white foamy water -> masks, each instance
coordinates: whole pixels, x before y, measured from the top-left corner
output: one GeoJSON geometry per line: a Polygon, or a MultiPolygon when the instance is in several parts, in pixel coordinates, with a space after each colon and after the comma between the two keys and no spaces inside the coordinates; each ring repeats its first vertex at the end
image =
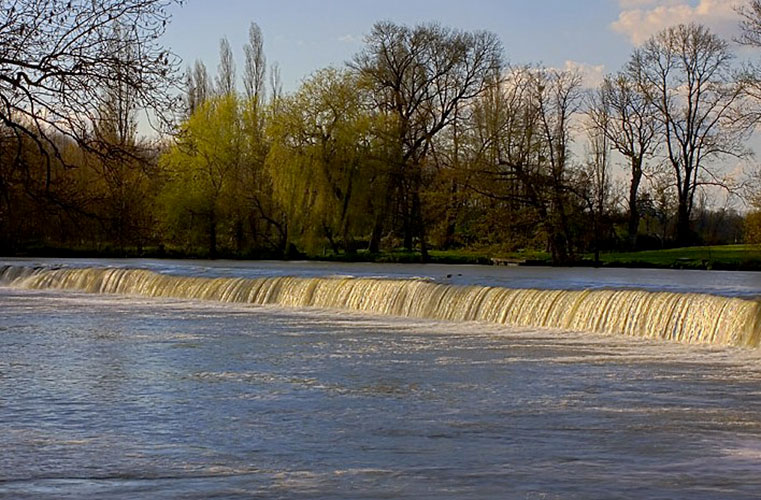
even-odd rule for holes
{"type": "MultiPolygon", "coordinates": [[[[734,303],[754,303],[747,293],[739,297],[637,289],[544,290],[421,280],[366,276],[329,269],[334,278],[266,276],[235,277],[233,271],[201,272],[192,265],[184,278],[179,266],[160,274],[145,271],[19,269],[5,268],[0,303],[0,498],[271,498],[318,499],[399,498],[404,499],[577,498],[755,498],[761,486],[761,350],[702,339],[689,346],[684,338],[609,331],[597,333],[552,325],[570,316],[587,326],[584,307],[635,312],[674,295],[671,315],[697,314],[674,325],[717,324],[734,303]],[[487,313],[512,295],[510,313],[487,313]],[[716,313],[702,312],[712,300],[725,301],[716,313]],[[535,324],[518,324],[520,314],[543,319],[535,324]]],[[[663,324],[657,315],[640,324],[663,324]]]]}
{"type": "Polygon", "coordinates": [[[761,336],[761,300],[682,292],[659,292],[644,290],[598,290],[517,289],[491,286],[455,285],[418,279],[359,278],[351,277],[318,277],[212,278],[170,275],[142,269],[116,268],[66,268],[56,269],[7,266],[0,269],[0,282],[15,287],[41,289],[51,288],[77,290],[92,293],[109,293],[209,300],[225,302],[344,309],[387,315],[455,321],[484,321],[516,326],[540,327],[661,339],[673,341],[757,347],[761,336]]]}

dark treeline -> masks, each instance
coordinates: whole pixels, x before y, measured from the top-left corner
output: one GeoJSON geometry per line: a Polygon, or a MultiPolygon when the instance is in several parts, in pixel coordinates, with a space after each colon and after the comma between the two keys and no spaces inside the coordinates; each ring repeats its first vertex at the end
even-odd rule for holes
{"type": "MultiPolygon", "coordinates": [[[[6,68],[0,83],[5,108],[0,135],[0,251],[10,255],[44,249],[78,249],[112,253],[255,257],[371,253],[401,248],[419,251],[425,260],[430,249],[479,249],[496,253],[525,249],[546,250],[557,264],[571,262],[586,252],[752,241],[760,237],[758,212],[742,215],[716,201],[741,193],[741,185],[720,167],[729,159],[747,157],[746,141],[757,119],[759,85],[752,67],[739,70],[728,43],[700,25],[680,25],[661,32],[634,51],[625,67],[594,89],[585,88],[580,73],[534,65],[506,66],[501,42],[489,32],[466,32],[431,24],[409,27],[380,21],[366,37],[364,47],[342,68],[324,68],[305,79],[294,93],[283,93],[277,65],[268,65],[261,30],[252,23],[240,71],[227,40],[220,42],[220,64],[213,75],[200,60],[187,70],[182,87],[182,116],[173,134],[152,142],[138,137],[138,110],[152,105],[154,110],[170,110],[169,97],[151,97],[134,80],[147,74],[133,72],[135,40],[119,43],[135,31],[110,27],[111,55],[123,72],[87,80],[86,110],[72,109],[69,115],[83,118],[75,135],[52,119],[43,124],[23,96],[39,91],[6,68]]],[[[744,44],[761,45],[758,1],[742,10],[744,44]]],[[[172,79],[171,54],[154,47],[157,66],[142,69],[172,79]]],[[[161,16],[166,2],[136,2],[156,5],[161,16]]]]}

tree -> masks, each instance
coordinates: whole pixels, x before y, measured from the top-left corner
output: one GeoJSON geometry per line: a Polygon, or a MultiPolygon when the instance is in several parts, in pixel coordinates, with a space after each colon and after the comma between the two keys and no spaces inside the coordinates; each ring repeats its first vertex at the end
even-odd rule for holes
{"type": "Polygon", "coordinates": [[[33,141],[48,160],[46,184],[50,184],[51,155],[63,161],[57,137],[65,137],[75,142],[79,147],[99,154],[98,138],[89,133],[107,98],[102,92],[118,73],[133,96],[136,108],[147,110],[152,117],[164,118],[177,102],[173,90],[178,82],[176,73],[178,58],[159,43],[170,17],[168,7],[183,0],[46,0],[40,1],[0,0],[0,121],[13,132],[18,142],[25,137],[33,141]]]}
{"type": "Polygon", "coordinates": [[[592,221],[591,228],[595,265],[599,266],[600,262],[601,238],[603,231],[603,224],[607,211],[611,189],[609,172],[611,144],[607,131],[610,127],[604,115],[598,117],[591,127],[587,128],[588,144],[588,160],[578,171],[578,178],[575,183],[575,191],[584,201],[591,216],[592,221]]]}
{"type": "Polygon", "coordinates": [[[589,108],[588,115],[594,127],[602,133],[611,146],[628,160],[630,180],[628,202],[628,241],[630,249],[635,249],[640,219],[638,204],[638,193],[646,167],[645,160],[653,155],[658,145],[659,131],[655,106],[638,87],[636,80],[626,73],[606,77],[600,88],[593,94],[589,108]]]}
{"type": "MultiPolygon", "coordinates": [[[[117,72],[102,91],[104,96],[102,106],[97,112],[97,121],[93,124],[94,134],[101,145],[101,155],[91,155],[87,164],[92,164],[97,173],[95,181],[89,188],[90,192],[97,193],[99,184],[103,184],[103,207],[98,217],[106,227],[107,236],[122,251],[127,243],[136,243],[139,249],[147,235],[150,220],[149,193],[149,175],[154,168],[148,160],[147,147],[138,140],[137,129],[137,111],[133,91],[122,72],[117,72]]],[[[115,54],[124,59],[132,58],[131,54],[121,54],[121,51],[130,51],[131,47],[122,45],[115,48],[115,54]]],[[[116,39],[123,37],[122,30],[117,26],[116,39]]]]}
{"type": "Polygon", "coordinates": [[[246,151],[239,185],[242,199],[247,202],[244,208],[253,239],[260,246],[265,245],[276,251],[282,250],[282,234],[274,242],[271,237],[272,233],[282,233],[281,220],[274,215],[276,211],[272,198],[271,180],[265,169],[265,162],[269,149],[269,142],[266,132],[266,128],[268,116],[266,104],[266,59],[262,31],[256,23],[251,23],[249,29],[249,40],[244,46],[244,66],[243,83],[245,99],[243,106],[243,123],[246,140],[246,151]]]}
{"type": "Polygon", "coordinates": [[[185,118],[191,116],[200,105],[213,95],[213,87],[205,64],[197,59],[192,69],[189,66],[186,72],[186,83],[185,85],[186,95],[185,118]]]}
{"type": "Polygon", "coordinates": [[[740,26],[741,34],[737,41],[745,45],[761,47],[761,0],[750,0],[747,4],[739,6],[737,10],[741,17],[740,26]]]}
{"type": "Polygon", "coordinates": [[[509,212],[505,216],[521,220],[525,231],[544,239],[555,263],[567,263],[572,257],[572,230],[570,222],[570,165],[571,123],[581,104],[581,79],[577,73],[543,68],[524,67],[512,69],[498,86],[494,86],[476,102],[474,116],[477,141],[481,145],[474,161],[479,171],[480,182],[474,183],[473,188],[483,195],[508,203],[509,212]]]}
{"type": "Polygon", "coordinates": [[[732,71],[733,56],[726,42],[702,26],[691,24],[669,28],[656,35],[635,51],[628,65],[627,72],[634,76],[639,87],[656,110],[661,127],[666,158],[671,167],[677,194],[677,216],[676,233],[678,244],[689,244],[695,241],[690,225],[696,190],[705,185],[728,187],[717,170],[709,165],[711,161],[727,156],[741,156],[745,153],[744,140],[749,129],[748,121],[736,118],[742,115],[735,108],[740,105],[744,89],[742,83],[735,81],[732,71]]]}
{"type": "Polygon", "coordinates": [[[317,72],[304,82],[296,94],[285,98],[271,125],[272,147],[267,159],[268,170],[273,179],[276,197],[286,214],[288,231],[286,246],[301,243],[313,251],[319,249],[321,242],[327,240],[334,253],[354,251],[354,240],[367,225],[368,200],[371,196],[371,184],[375,174],[371,155],[376,137],[371,116],[367,111],[366,95],[359,91],[355,74],[329,68],[317,72]]]}
{"type": "Polygon", "coordinates": [[[231,47],[229,42],[225,36],[220,41],[218,73],[216,79],[216,92],[220,95],[227,95],[235,92],[236,69],[231,47]]]}
{"type": "MultiPolygon", "coordinates": [[[[379,110],[393,117],[396,127],[394,145],[398,152],[392,189],[400,203],[405,247],[411,249],[414,235],[420,238],[423,257],[427,257],[426,238],[420,196],[423,166],[435,135],[452,123],[457,108],[478,96],[488,87],[492,75],[502,64],[502,47],[496,36],[488,32],[464,32],[443,27],[437,24],[423,25],[412,28],[388,22],[380,22],[375,25],[366,39],[366,46],[353,60],[350,66],[355,69],[372,92],[379,110]]],[[[377,240],[377,227],[373,240],[377,240]]]]}
{"type": "Polygon", "coordinates": [[[244,88],[247,99],[253,100],[258,104],[264,103],[266,67],[266,58],[263,47],[263,36],[260,27],[255,23],[251,23],[249,30],[249,42],[244,45],[245,62],[244,69],[244,88]]]}
{"type": "Polygon", "coordinates": [[[214,259],[217,255],[219,239],[222,229],[227,229],[236,203],[234,196],[243,147],[243,139],[238,100],[234,93],[210,98],[198,107],[194,113],[183,125],[176,142],[162,158],[163,166],[170,176],[163,196],[166,230],[181,232],[178,236],[189,244],[195,243],[194,230],[201,224],[201,237],[205,240],[208,256],[214,259]]]}

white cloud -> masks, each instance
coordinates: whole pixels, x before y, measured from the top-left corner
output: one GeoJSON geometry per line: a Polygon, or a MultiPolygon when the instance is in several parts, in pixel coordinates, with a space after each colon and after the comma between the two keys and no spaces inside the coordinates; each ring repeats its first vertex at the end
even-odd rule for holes
{"type": "Polygon", "coordinates": [[[578,73],[582,78],[582,85],[586,88],[596,88],[603,82],[605,74],[605,65],[593,65],[586,63],[569,60],[565,61],[565,70],[578,73]]]}
{"type": "Polygon", "coordinates": [[[644,42],[652,35],[670,26],[692,22],[705,25],[722,36],[730,37],[737,32],[738,16],[735,10],[736,0],[701,0],[690,2],[683,0],[620,0],[619,4],[622,9],[617,20],[611,24],[612,29],[628,37],[633,44],[638,45],[644,42]]]}
{"type": "Polygon", "coordinates": [[[647,8],[659,6],[672,5],[676,5],[684,2],[684,0],[619,0],[619,4],[621,8],[625,10],[647,8]]]}
{"type": "Polygon", "coordinates": [[[337,40],[343,43],[348,43],[352,44],[357,43],[361,41],[361,38],[355,36],[351,34],[345,34],[347,35],[340,36],[337,40]]]}

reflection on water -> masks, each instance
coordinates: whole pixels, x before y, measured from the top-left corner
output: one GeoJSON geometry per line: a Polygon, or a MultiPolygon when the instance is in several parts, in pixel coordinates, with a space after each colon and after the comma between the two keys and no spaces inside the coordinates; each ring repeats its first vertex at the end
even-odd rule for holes
{"type": "Polygon", "coordinates": [[[454,324],[332,312],[20,290],[0,289],[0,498],[453,498],[755,498],[761,484],[761,354],[756,350],[674,345],[631,339],[501,327],[476,323],[454,324]]]}

